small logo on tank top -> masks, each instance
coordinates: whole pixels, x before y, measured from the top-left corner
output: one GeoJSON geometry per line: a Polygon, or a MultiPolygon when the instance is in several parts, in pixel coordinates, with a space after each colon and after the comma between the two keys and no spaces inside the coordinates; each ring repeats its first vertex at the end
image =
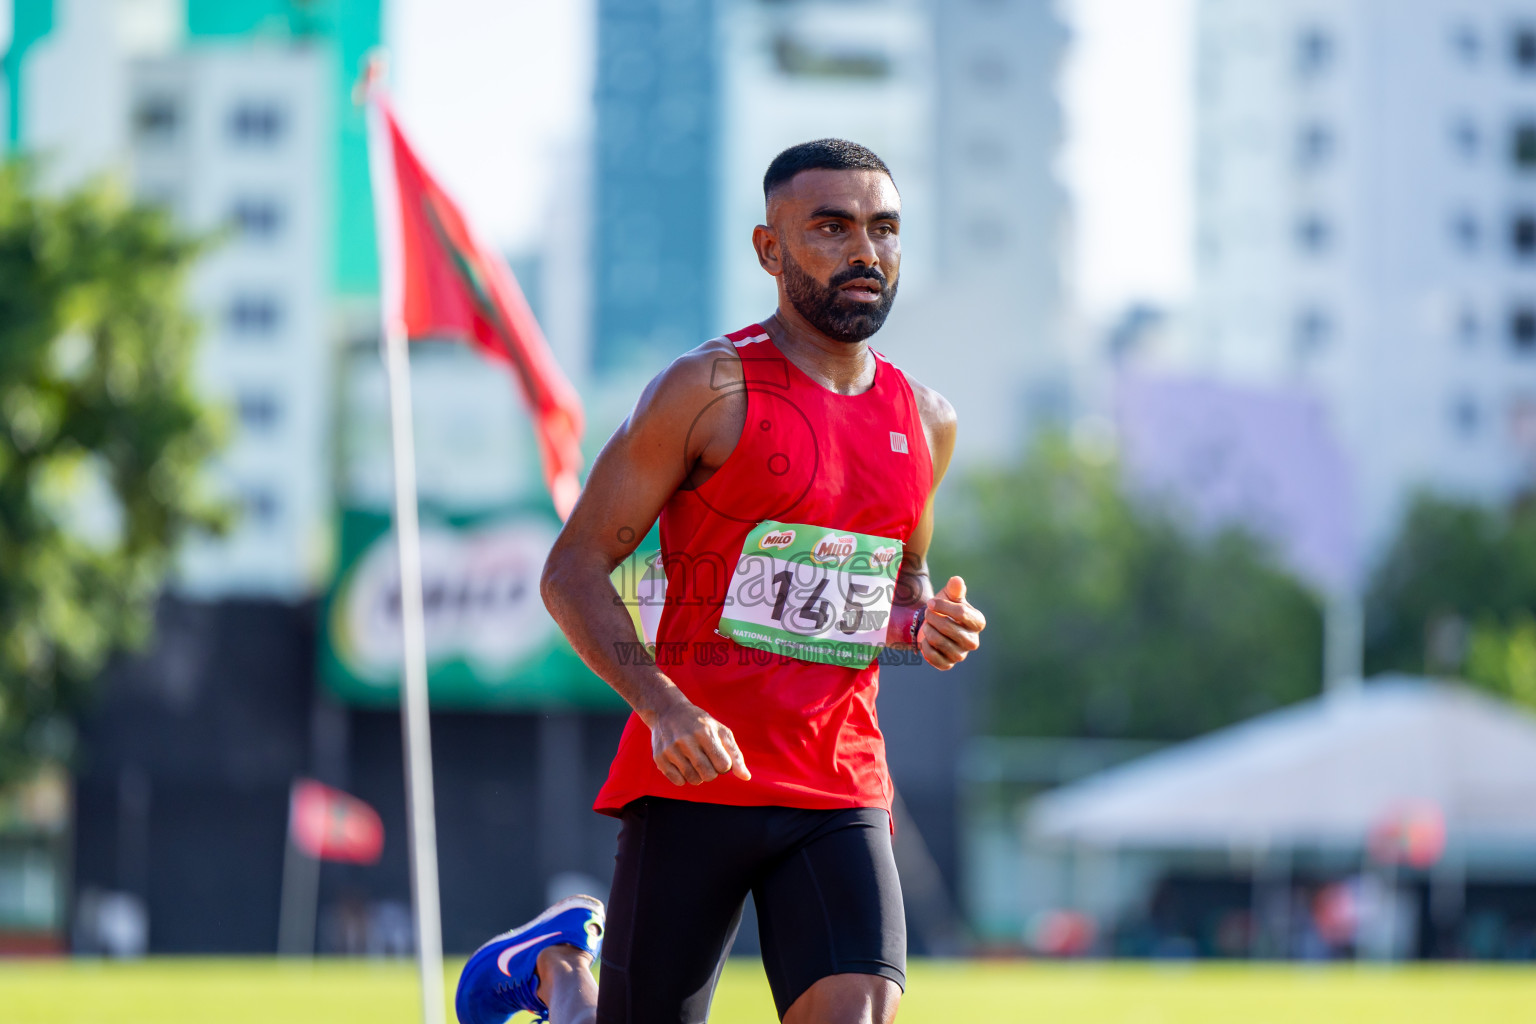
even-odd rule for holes
{"type": "Polygon", "coordinates": [[[891,451],[906,454],[908,453],[908,444],[906,435],[900,432],[892,431],[890,433],[891,451]]]}
{"type": "Polygon", "coordinates": [[[828,564],[840,565],[852,555],[857,547],[856,538],[851,535],[827,534],[816,543],[811,552],[811,558],[814,563],[824,565],[828,564]]]}
{"type": "Polygon", "coordinates": [[[763,550],[786,548],[794,541],[796,534],[794,530],[783,530],[765,534],[759,541],[759,547],[763,550]]]}

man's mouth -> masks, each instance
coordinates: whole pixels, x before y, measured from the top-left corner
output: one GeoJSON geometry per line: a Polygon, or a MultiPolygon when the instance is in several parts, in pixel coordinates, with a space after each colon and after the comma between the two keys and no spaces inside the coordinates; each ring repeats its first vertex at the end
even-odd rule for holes
{"type": "Polygon", "coordinates": [[[842,293],[854,301],[864,303],[874,303],[880,300],[883,289],[880,281],[869,278],[858,278],[841,284],[839,289],[842,293]]]}

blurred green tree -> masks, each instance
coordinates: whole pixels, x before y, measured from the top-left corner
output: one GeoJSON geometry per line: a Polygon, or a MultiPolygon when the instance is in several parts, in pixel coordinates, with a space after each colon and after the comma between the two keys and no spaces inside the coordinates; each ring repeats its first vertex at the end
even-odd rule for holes
{"type": "Polygon", "coordinates": [[[0,783],[22,777],[44,761],[68,757],[72,746],[71,720],[112,651],[144,643],[151,630],[155,599],[177,542],[192,529],[219,527],[222,510],[199,491],[199,470],[216,446],[214,424],[194,395],[189,375],[196,330],[183,299],[184,281],[200,244],[175,229],[164,213],[131,206],[110,186],[99,183],[61,196],[41,193],[26,163],[0,163],[0,783]]]}
{"type": "Polygon", "coordinates": [[[1461,676],[1496,693],[1536,708],[1536,508],[1525,502],[1506,508],[1473,504],[1424,493],[1412,500],[1399,532],[1372,577],[1367,596],[1367,672],[1398,671],[1441,676],[1461,676]]]}
{"type": "Polygon", "coordinates": [[[1021,464],[963,479],[946,503],[932,561],[938,575],[961,574],[990,620],[977,670],[984,674],[982,718],[989,734],[1184,739],[1315,694],[1321,687],[1322,611],[1314,595],[1279,567],[1262,543],[1233,529],[1204,537],[1181,526],[1169,512],[1127,496],[1113,461],[1084,457],[1059,437],[1037,443],[1021,464]]]}

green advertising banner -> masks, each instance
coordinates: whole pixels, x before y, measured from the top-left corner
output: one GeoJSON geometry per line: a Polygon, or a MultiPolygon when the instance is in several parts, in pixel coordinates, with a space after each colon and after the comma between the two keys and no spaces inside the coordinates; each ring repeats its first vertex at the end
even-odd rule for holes
{"type": "MultiPolygon", "coordinates": [[[[579,660],[545,609],[539,594],[539,576],[558,525],[553,515],[527,511],[464,518],[436,515],[422,510],[423,592],[427,626],[430,696],[435,708],[537,708],[553,706],[624,709],[623,701],[579,660]]],[[[357,705],[398,706],[401,646],[398,558],[389,515],[348,509],[342,513],[338,575],[324,610],[322,675],[332,694],[357,705]]]]}
{"type": "MultiPolygon", "coordinates": [[[[443,709],[625,708],[625,703],[581,662],[543,606],[538,580],[560,525],[542,485],[529,424],[518,405],[511,376],[459,345],[427,343],[413,347],[412,367],[420,489],[423,580],[431,702],[443,709]]],[[[343,361],[335,571],[323,607],[320,666],[323,683],[338,699],[360,706],[398,707],[401,670],[399,567],[391,513],[392,484],[386,385],[376,348],[351,351],[343,361]]]]}

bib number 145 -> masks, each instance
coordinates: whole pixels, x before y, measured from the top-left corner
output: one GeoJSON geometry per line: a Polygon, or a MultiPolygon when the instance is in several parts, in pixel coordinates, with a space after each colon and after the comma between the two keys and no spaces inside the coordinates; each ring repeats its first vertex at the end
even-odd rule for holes
{"type": "MultiPolygon", "coordinates": [[[[836,623],[836,629],[847,636],[884,626],[889,614],[889,600],[884,601],[884,610],[878,608],[883,587],[849,581],[847,585],[848,590],[846,606],[836,623]]],[[[812,588],[799,608],[791,612],[800,622],[810,624],[809,633],[825,633],[832,618],[832,602],[822,596],[831,580],[823,578],[812,588]]],[[[776,594],[771,617],[782,624],[795,574],[787,568],[774,574],[772,578],[776,594]]]]}
{"type": "Polygon", "coordinates": [[[900,541],[806,525],[771,522],[760,524],[749,534],[729,586],[719,631],[739,643],[804,660],[847,665],[867,665],[883,645],[901,550],[900,541]]]}

